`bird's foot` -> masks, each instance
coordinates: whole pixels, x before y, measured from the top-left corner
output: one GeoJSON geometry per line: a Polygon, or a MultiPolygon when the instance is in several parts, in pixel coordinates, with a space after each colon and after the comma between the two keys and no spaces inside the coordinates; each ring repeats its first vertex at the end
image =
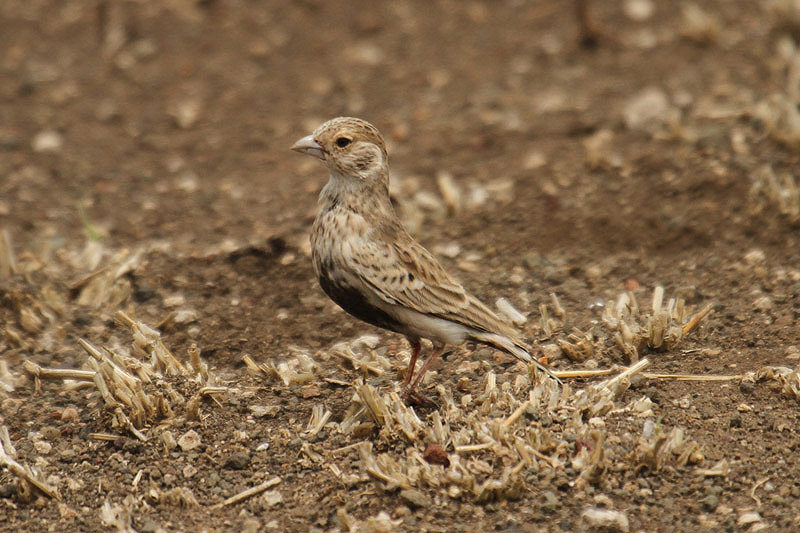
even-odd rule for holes
{"type": "Polygon", "coordinates": [[[410,407],[438,407],[438,404],[426,396],[415,390],[406,388],[401,394],[401,398],[406,405],[410,407]]]}

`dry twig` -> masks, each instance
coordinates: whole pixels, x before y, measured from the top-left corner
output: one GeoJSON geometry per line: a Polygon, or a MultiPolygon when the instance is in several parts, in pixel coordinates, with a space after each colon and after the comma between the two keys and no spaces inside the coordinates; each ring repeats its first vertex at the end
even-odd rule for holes
{"type": "Polygon", "coordinates": [[[0,426],[0,460],[0,466],[5,467],[21,481],[34,488],[46,496],[61,501],[61,496],[57,488],[50,485],[38,479],[30,468],[17,462],[14,457],[16,453],[13,446],[10,446],[10,439],[8,436],[8,429],[4,426],[0,426]]]}
{"type": "Polygon", "coordinates": [[[245,490],[227,499],[223,502],[212,506],[211,509],[218,509],[227,506],[232,505],[265,491],[270,488],[278,484],[282,481],[280,477],[275,477],[257,486],[245,490]]]}

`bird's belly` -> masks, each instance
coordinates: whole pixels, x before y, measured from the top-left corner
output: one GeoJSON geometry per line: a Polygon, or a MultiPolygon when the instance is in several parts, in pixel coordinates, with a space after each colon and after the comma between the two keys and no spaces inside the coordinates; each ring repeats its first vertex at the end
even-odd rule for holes
{"type": "Polygon", "coordinates": [[[393,306],[392,312],[403,325],[404,331],[408,336],[428,339],[437,344],[452,345],[460,345],[470,338],[470,329],[463,325],[446,319],[416,311],[406,307],[398,306],[393,306]]]}
{"type": "Polygon", "coordinates": [[[386,311],[374,305],[357,289],[331,277],[323,269],[318,278],[321,288],[333,301],[349,314],[363,321],[378,327],[405,334],[407,333],[402,324],[386,311]]]}

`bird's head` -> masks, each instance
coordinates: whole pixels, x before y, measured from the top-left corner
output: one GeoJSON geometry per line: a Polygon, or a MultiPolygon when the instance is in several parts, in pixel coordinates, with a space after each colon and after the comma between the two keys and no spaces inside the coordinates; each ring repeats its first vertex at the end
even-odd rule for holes
{"type": "Polygon", "coordinates": [[[388,185],[388,158],[384,139],[378,130],[371,124],[361,119],[349,117],[338,117],[325,122],[311,134],[298,140],[290,149],[320,158],[334,177],[357,182],[364,184],[378,182],[388,185]]]}

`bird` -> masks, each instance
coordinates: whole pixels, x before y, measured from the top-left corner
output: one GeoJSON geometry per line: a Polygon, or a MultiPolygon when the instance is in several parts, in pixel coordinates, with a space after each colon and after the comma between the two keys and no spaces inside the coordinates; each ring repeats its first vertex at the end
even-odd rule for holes
{"type": "Polygon", "coordinates": [[[448,346],[457,346],[469,341],[486,344],[535,366],[560,383],[549,368],[532,357],[518,330],[499,316],[456,281],[433,255],[410,235],[396,214],[390,199],[388,154],[384,138],[375,126],[360,118],[338,117],[325,122],[312,133],[296,141],[290,149],[320,159],[331,175],[319,195],[320,209],[312,226],[310,236],[313,268],[323,292],[347,313],[369,324],[404,335],[411,346],[411,356],[401,389],[401,397],[407,404],[420,402],[421,395],[414,391],[425,373],[448,346]],[[424,338],[432,342],[432,350],[419,371],[413,376],[424,338]]]}

